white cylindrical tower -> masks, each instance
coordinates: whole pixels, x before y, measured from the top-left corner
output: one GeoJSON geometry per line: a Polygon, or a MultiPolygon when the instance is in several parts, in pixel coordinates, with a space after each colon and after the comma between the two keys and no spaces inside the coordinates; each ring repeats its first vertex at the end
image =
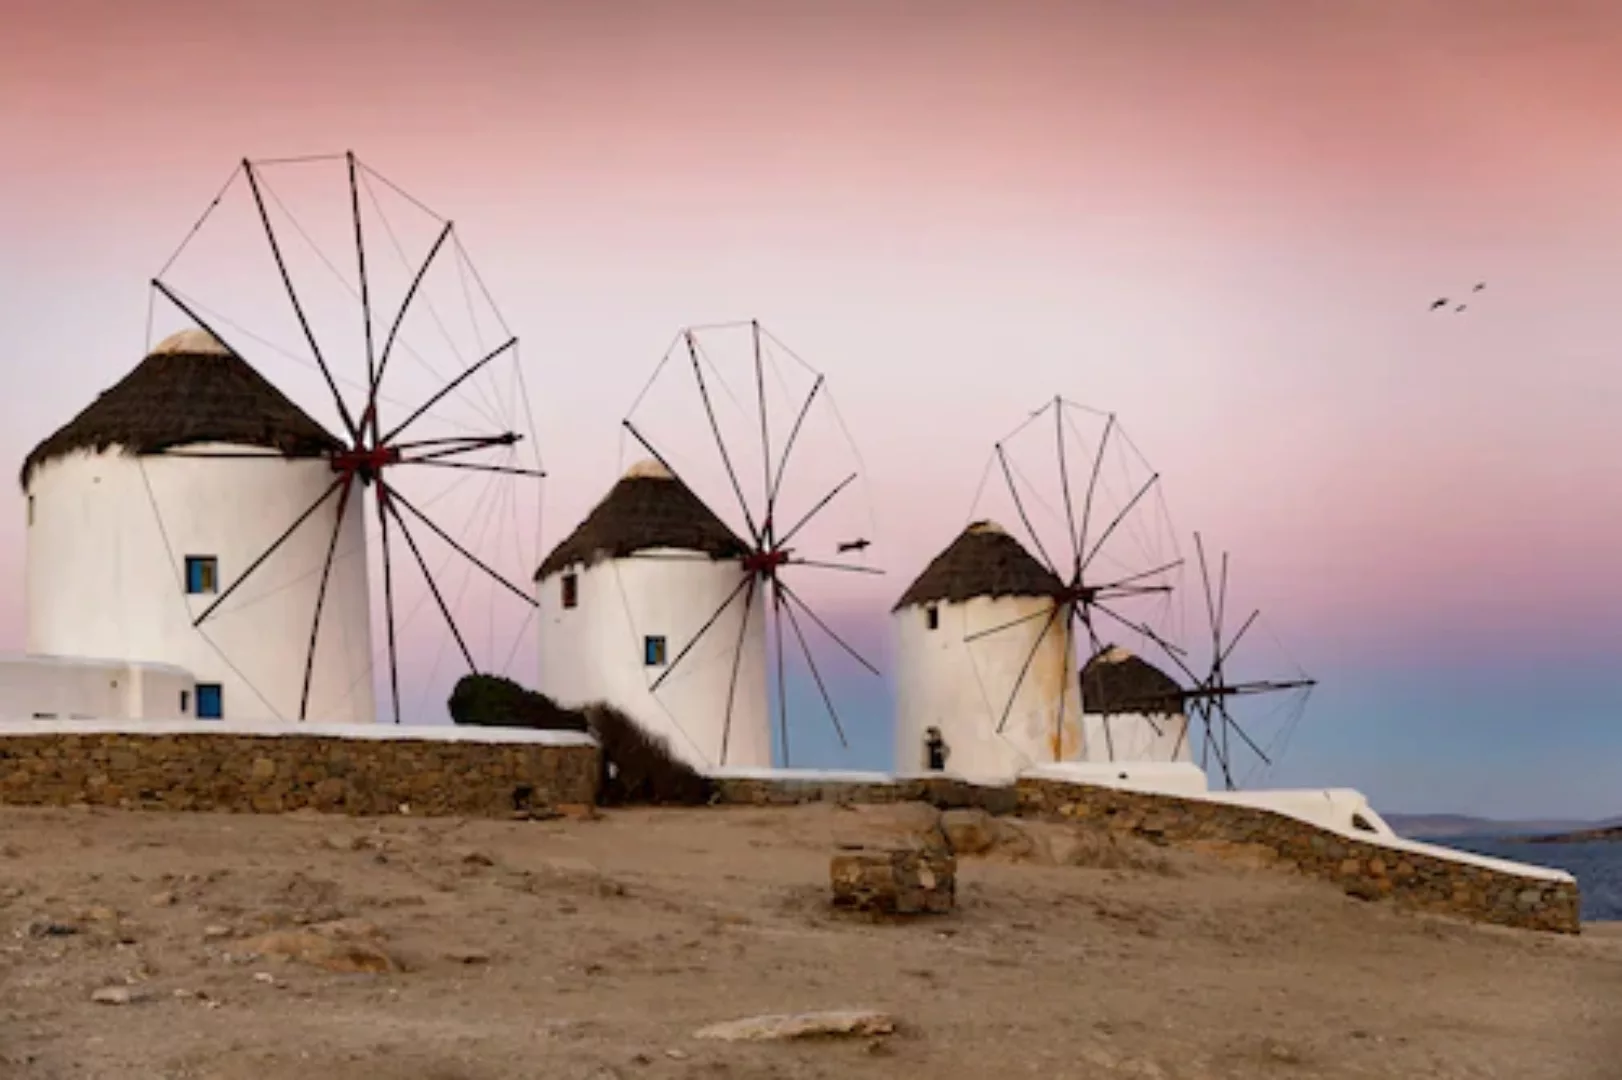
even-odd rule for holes
{"type": "MultiPolygon", "coordinates": [[[[195,675],[198,718],[298,720],[321,573],[338,519],[339,495],[333,494],[257,567],[252,566],[336,479],[325,453],[340,448],[339,442],[239,357],[203,330],[189,330],[166,339],[142,363],[28,455],[21,477],[27,498],[27,648],[33,654],[173,664],[195,675]],[[251,567],[247,580],[198,627],[195,620],[251,567]]],[[[375,721],[362,491],[355,490],[346,505],[316,641],[307,719],[325,722],[375,721]]]]}
{"type": "Polygon", "coordinates": [[[577,707],[598,702],[612,705],[667,741],[675,754],[697,768],[770,768],[772,751],[768,695],[765,597],[758,590],[746,614],[747,585],[706,629],[711,618],[747,578],[742,561],[750,549],[694,493],[659,464],[650,460],[633,467],[573,532],[546,556],[536,573],[540,659],[539,689],[564,706],[577,707]],[[727,708],[735,657],[737,676],[729,726],[727,708]],[[701,631],[703,635],[685,656],[681,654],[701,631]],[[650,686],[674,665],[656,691],[650,686]]]}
{"type": "Polygon", "coordinates": [[[896,771],[905,774],[931,769],[932,745],[945,748],[944,771],[982,782],[1005,782],[1033,765],[1076,759],[1080,752],[1080,704],[1065,612],[1048,619],[1063,595],[1063,584],[995,523],[974,522],[925,568],[892,609],[899,637],[896,664],[896,771]]]}
{"type": "Polygon", "coordinates": [[[1111,645],[1100,650],[1083,667],[1081,677],[1083,712],[1083,760],[1090,762],[1194,762],[1182,687],[1169,675],[1122,647],[1111,645]]]}

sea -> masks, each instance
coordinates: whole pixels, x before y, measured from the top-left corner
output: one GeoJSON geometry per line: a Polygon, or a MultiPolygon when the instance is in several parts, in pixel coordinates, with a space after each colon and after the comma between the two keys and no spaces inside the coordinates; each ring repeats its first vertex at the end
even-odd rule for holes
{"type": "Polygon", "coordinates": [[[1475,853],[1569,872],[1578,880],[1581,896],[1581,918],[1585,921],[1622,920],[1622,842],[1606,841],[1580,843],[1534,843],[1505,837],[1451,837],[1445,840],[1429,840],[1425,842],[1475,853]]]}

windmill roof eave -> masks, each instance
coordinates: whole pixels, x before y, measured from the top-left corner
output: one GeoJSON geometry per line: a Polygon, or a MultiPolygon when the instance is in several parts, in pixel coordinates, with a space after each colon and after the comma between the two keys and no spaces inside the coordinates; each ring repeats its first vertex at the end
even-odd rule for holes
{"type": "Polygon", "coordinates": [[[624,558],[643,552],[661,549],[699,553],[718,561],[744,558],[752,550],[694,492],[664,469],[641,462],[620,479],[583,521],[543,559],[532,579],[537,583],[571,566],[591,566],[603,561],[624,558]]]}
{"type": "Polygon", "coordinates": [[[204,331],[192,330],[173,335],[153,349],[138,365],[56,431],[36,445],[23,462],[19,479],[25,491],[38,468],[75,452],[104,453],[114,449],[132,456],[159,454],[177,447],[209,443],[269,449],[290,457],[314,457],[342,449],[343,444],[240,357],[204,331]]]}
{"type": "Polygon", "coordinates": [[[928,564],[892,607],[892,613],[904,608],[935,603],[956,603],[979,598],[990,599],[1006,597],[1056,597],[1063,594],[1063,582],[1029,553],[1019,541],[993,522],[978,521],[971,524],[928,564]]]}
{"type": "Polygon", "coordinates": [[[1175,714],[1183,711],[1186,691],[1176,680],[1156,666],[1119,646],[1108,645],[1098,651],[1084,664],[1080,674],[1082,699],[1086,713],[1116,715],[1150,713],[1175,714]]]}

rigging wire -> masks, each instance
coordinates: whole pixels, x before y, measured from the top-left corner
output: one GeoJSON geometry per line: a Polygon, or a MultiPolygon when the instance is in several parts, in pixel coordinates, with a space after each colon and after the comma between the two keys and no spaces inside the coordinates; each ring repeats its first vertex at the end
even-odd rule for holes
{"type": "MultiPolygon", "coordinates": [[[[309,233],[264,176],[259,176],[259,184],[321,263],[329,270],[352,298],[358,302],[362,299],[358,286],[353,285],[309,233]]],[[[449,381],[403,336],[397,336],[396,344],[431,375],[442,383],[449,381]]],[[[476,379],[468,385],[480,393],[483,409],[481,418],[498,427],[502,426],[484,393],[483,384],[476,379]]],[[[374,210],[388,233],[394,235],[392,226],[373,195],[374,210]]],[[[461,386],[452,392],[477,411],[481,406],[468,400],[461,386]]],[[[461,354],[453,345],[452,349],[461,361],[461,354]]],[[[448,332],[441,326],[442,333],[448,338],[448,332]]],[[[425,296],[423,302],[431,306],[425,296]]]]}

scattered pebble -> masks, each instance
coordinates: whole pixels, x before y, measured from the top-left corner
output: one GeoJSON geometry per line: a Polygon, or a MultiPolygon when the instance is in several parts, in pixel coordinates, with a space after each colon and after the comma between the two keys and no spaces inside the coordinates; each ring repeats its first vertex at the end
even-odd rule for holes
{"type": "Polygon", "coordinates": [[[148,992],[127,986],[111,986],[98,989],[91,994],[92,1003],[117,1006],[137,1004],[149,1000],[151,996],[148,992]]]}
{"type": "Polygon", "coordinates": [[[28,936],[36,938],[71,936],[79,933],[79,928],[71,924],[59,922],[48,919],[36,919],[29,923],[27,931],[28,936]]]}

